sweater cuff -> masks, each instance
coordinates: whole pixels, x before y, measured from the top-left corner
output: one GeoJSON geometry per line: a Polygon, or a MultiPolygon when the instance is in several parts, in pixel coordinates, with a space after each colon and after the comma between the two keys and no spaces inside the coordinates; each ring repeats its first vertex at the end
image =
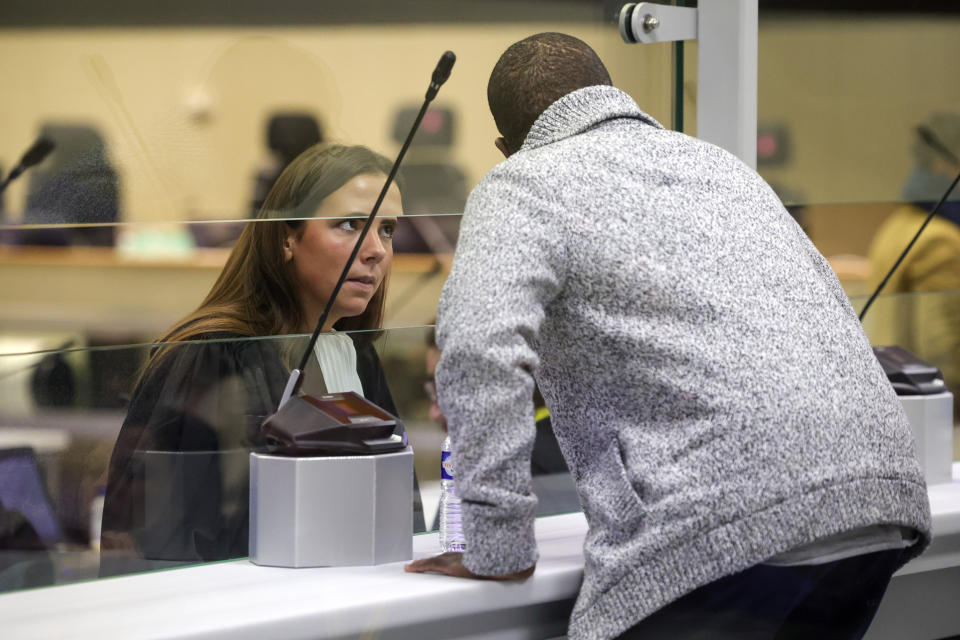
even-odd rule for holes
{"type": "Polygon", "coordinates": [[[463,501],[462,506],[463,525],[466,547],[463,558],[463,565],[475,574],[483,576],[497,576],[518,572],[529,568],[537,562],[538,556],[534,531],[534,516],[519,517],[515,514],[505,515],[502,510],[487,505],[463,501]]]}

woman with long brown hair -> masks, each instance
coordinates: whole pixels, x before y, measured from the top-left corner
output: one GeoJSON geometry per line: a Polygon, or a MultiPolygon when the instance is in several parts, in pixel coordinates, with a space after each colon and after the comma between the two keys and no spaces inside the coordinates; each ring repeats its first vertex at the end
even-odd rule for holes
{"type": "MultiPolygon", "coordinates": [[[[247,451],[263,444],[259,431],[260,422],[277,408],[289,372],[321,314],[390,169],[390,161],[362,146],[317,145],[304,152],[280,175],[256,219],[247,224],[210,292],[196,310],[177,323],[158,340],[140,377],[111,459],[102,530],[102,575],[156,567],[155,560],[179,562],[241,557],[247,554],[248,508],[247,451]]],[[[390,187],[331,310],[305,376],[305,390],[316,392],[356,391],[393,414],[396,410],[372,342],[381,324],[386,285],[393,251],[391,241],[402,206],[399,186],[390,187]]]]}

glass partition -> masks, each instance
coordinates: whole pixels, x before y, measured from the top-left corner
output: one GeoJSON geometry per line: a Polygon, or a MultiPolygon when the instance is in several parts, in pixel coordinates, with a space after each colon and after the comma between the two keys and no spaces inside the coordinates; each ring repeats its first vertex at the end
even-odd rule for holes
{"type": "MultiPolygon", "coordinates": [[[[683,68],[674,68],[674,44],[625,46],[616,30],[617,3],[602,0],[444,3],[394,2],[308,3],[296,0],[238,5],[217,0],[122,6],[98,0],[81,5],[58,1],[5,7],[0,37],[0,85],[6,88],[0,108],[0,179],[5,178],[38,136],[53,140],[53,152],[0,193],[0,462],[20,479],[6,486],[0,591],[244,555],[244,464],[259,422],[304,335],[178,344],[165,351],[164,367],[198,362],[213,366],[212,385],[192,384],[186,370],[167,377],[178,388],[148,397],[178,399],[170,405],[199,425],[186,441],[165,422],[157,440],[142,441],[149,420],[140,417],[121,453],[129,476],[126,520],[103,518],[111,464],[123,426],[137,406],[133,392],[160,335],[204,300],[244,227],[254,213],[292,151],[318,139],[367,145],[391,158],[398,150],[439,55],[451,48],[459,59],[404,163],[404,213],[397,226],[382,332],[373,343],[393,402],[413,445],[425,529],[433,527],[439,491],[438,453],[445,433],[429,397],[431,324],[450,263],[466,194],[501,157],[492,144],[497,133],[486,108],[485,85],[492,66],[505,47],[528,34],[555,29],[581,37],[597,49],[618,85],[663,125],[696,133],[696,42],[687,42],[683,68]],[[165,500],[195,498],[176,525],[157,529],[136,500],[148,489],[165,500]],[[210,491],[184,496],[183,480],[187,475],[210,491]],[[249,385],[248,372],[270,370],[270,381],[249,385]],[[113,564],[101,572],[101,559],[112,554],[113,564]]],[[[912,197],[904,195],[916,168],[917,125],[960,104],[953,77],[960,55],[957,13],[903,15],[802,11],[801,3],[761,3],[759,57],[759,167],[836,270],[858,308],[882,260],[871,261],[871,243],[883,224],[912,197]]],[[[865,325],[874,343],[900,343],[943,369],[953,390],[960,388],[959,357],[931,328],[930,319],[955,319],[959,291],[882,296],[865,325]]],[[[545,472],[535,482],[543,515],[577,508],[568,477],[548,463],[555,451],[542,448],[545,472]]],[[[933,130],[950,142],[950,131],[935,123],[933,130]]]]}
{"type": "MultiPolygon", "coordinates": [[[[791,0],[760,0],[758,40],[758,130],[757,169],[787,204],[826,205],[884,203],[937,199],[922,191],[932,183],[927,174],[916,176],[918,168],[936,171],[937,151],[918,134],[917,127],[927,127],[955,156],[960,153],[960,87],[949,79],[960,74],[960,8],[943,3],[800,2],[791,0]]],[[[684,59],[683,131],[696,135],[697,78],[697,41],[687,41],[684,59]]],[[[948,179],[936,196],[946,190],[948,179]]]]}
{"type": "MultiPolygon", "coordinates": [[[[247,556],[250,452],[266,446],[259,427],[275,409],[292,365],[307,345],[307,335],[238,339],[208,339],[162,345],[86,346],[84,333],[4,333],[0,343],[0,489],[3,528],[0,532],[0,591],[68,582],[247,556]]],[[[359,378],[366,398],[399,417],[414,451],[416,490],[413,508],[415,533],[436,528],[440,488],[440,451],[446,424],[431,395],[432,371],[437,359],[432,326],[349,333],[356,345],[359,378]]],[[[580,510],[577,495],[548,424],[539,422],[534,459],[534,489],[541,500],[538,516],[580,510]]],[[[321,394],[323,377],[312,360],[305,373],[304,392],[321,394]]]]}
{"type": "MultiPolygon", "coordinates": [[[[960,87],[949,79],[960,74],[960,8],[949,3],[800,2],[792,0],[760,0],[758,34],[758,110],[757,169],[788,207],[806,219],[805,229],[821,251],[846,269],[867,261],[871,242],[886,217],[911,203],[928,212],[960,170],[960,87]]],[[[685,42],[682,130],[696,136],[697,78],[697,42],[685,42]]],[[[960,224],[960,193],[955,192],[940,216],[960,224]]],[[[911,236],[904,231],[903,246],[911,236]]]]}
{"type": "MultiPolygon", "coordinates": [[[[299,358],[308,336],[249,339],[214,339],[157,345],[44,349],[65,335],[8,335],[3,336],[5,355],[0,356],[0,497],[3,507],[0,559],[0,591],[157,568],[246,556],[248,529],[248,455],[266,444],[258,429],[266,416],[275,411],[292,361],[299,358]]],[[[429,400],[424,391],[428,327],[350,334],[357,344],[359,378],[367,398],[400,417],[415,451],[416,473],[428,487],[437,478],[443,429],[428,419],[429,400]]],[[[308,365],[304,390],[313,393],[324,377],[308,365]]],[[[413,508],[415,530],[424,531],[424,514],[418,495],[413,508]]]]}
{"type": "MultiPolygon", "coordinates": [[[[101,576],[245,556],[247,528],[247,456],[258,444],[258,426],[271,411],[286,379],[289,364],[306,345],[306,335],[178,343],[165,348],[147,344],[90,346],[84,332],[5,332],[0,339],[0,500],[4,508],[0,556],[0,591],[96,578],[101,576]]],[[[419,493],[418,530],[435,528],[439,493],[439,449],[445,435],[443,418],[431,398],[432,367],[436,365],[432,326],[350,334],[361,343],[368,336],[377,355],[361,378],[369,398],[396,411],[414,449],[419,493]],[[371,371],[382,375],[388,390],[370,386],[371,371]]],[[[880,296],[864,325],[873,344],[899,344],[942,369],[951,389],[960,388],[960,355],[956,341],[960,291],[880,296]]],[[[534,454],[534,489],[540,499],[539,516],[568,512],[579,508],[571,480],[556,464],[557,444],[539,424],[534,454]]],[[[852,296],[854,308],[862,307],[866,296],[852,296]]],[[[955,459],[960,459],[960,437],[955,437],[955,459]]]]}
{"type": "MultiPolygon", "coordinates": [[[[50,155],[11,184],[4,198],[6,224],[31,224],[238,220],[250,218],[282,167],[306,145],[321,140],[366,145],[391,157],[398,151],[424,95],[434,66],[444,50],[453,50],[459,59],[425,120],[405,162],[409,192],[404,194],[407,213],[459,213],[468,191],[502,157],[492,144],[497,134],[486,105],[486,82],[496,59],[509,44],[538,31],[564,31],[583,38],[599,51],[617,84],[632,94],[649,113],[669,126],[673,96],[672,44],[631,50],[619,41],[614,3],[599,0],[447,3],[397,2],[282,2],[267,8],[252,2],[239,6],[214,0],[149,7],[122,7],[96,0],[79,12],[63,1],[39,8],[20,3],[6,9],[0,33],[0,58],[11,62],[0,67],[0,85],[8,89],[0,109],[0,167],[5,175],[38,137],[46,137],[55,144],[50,155]]],[[[71,235],[70,244],[111,244],[108,232],[71,235]]]]}
{"type": "MultiPolygon", "coordinates": [[[[274,225],[283,223],[263,220],[248,222],[203,222],[172,225],[165,223],[137,223],[97,226],[7,227],[0,234],[8,243],[0,246],[0,332],[39,329],[66,332],[82,331],[95,336],[93,344],[121,344],[150,342],[200,305],[216,280],[245,225],[274,225]],[[116,237],[115,246],[46,246],[33,243],[36,236],[68,239],[89,232],[104,233],[116,237]]],[[[392,328],[432,323],[441,289],[450,265],[460,217],[456,215],[403,215],[398,221],[392,241],[394,254],[386,291],[384,326],[392,328]]]]}
{"type": "Polygon", "coordinates": [[[960,86],[944,80],[960,73],[960,12],[933,14],[917,10],[898,13],[822,11],[792,12],[765,10],[761,1],[758,53],[758,170],[789,202],[815,204],[936,201],[949,184],[949,179],[937,193],[925,193],[923,179],[936,172],[935,150],[918,135],[917,126],[932,128],[955,153],[960,152],[960,86]]]}
{"type": "MultiPolygon", "coordinates": [[[[0,192],[0,440],[22,482],[5,503],[4,550],[0,551],[0,591],[245,555],[246,454],[257,442],[258,425],[304,336],[274,336],[177,344],[160,350],[153,342],[206,298],[245,226],[255,214],[282,168],[306,145],[319,141],[366,145],[392,159],[399,149],[440,55],[449,48],[459,56],[452,75],[432,106],[402,166],[403,211],[393,238],[394,254],[383,312],[383,331],[374,342],[390,397],[414,447],[422,516],[420,530],[433,526],[439,494],[439,452],[445,430],[429,398],[428,343],[440,290],[448,272],[466,196],[484,173],[503,159],[492,143],[498,134],[486,106],[485,84],[496,59],[509,44],[535,32],[562,31],[587,40],[607,63],[615,82],[665,125],[672,126],[675,79],[672,44],[631,50],[619,41],[615,4],[604,0],[484,1],[467,3],[360,2],[188,3],[130,6],[94,0],[83,7],[57,0],[42,6],[17,3],[5,8],[0,43],[0,84],[7,89],[0,110],[0,181],[7,178],[30,146],[41,137],[52,142],[52,151],[0,192]],[[136,395],[140,380],[154,386],[136,395]]],[[[579,508],[568,475],[555,473],[556,442],[549,443],[536,487],[542,498],[541,515],[579,508]]]]}
{"type": "MultiPolygon", "coordinates": [[[[960,338],[960,290],[919,292],[882,295],[876,299],[864,318],[864,327],[872,345],[896,345],[904,348],[941,370],[948,388],[954,395],[954,423],[960,426],[960,338]]],[[[858,312],[866,304],[867,296],[854,296],[851,301],[858,312]]],[[[955,459],[960,459],[960,440],[954,437],[955,459]]]]}

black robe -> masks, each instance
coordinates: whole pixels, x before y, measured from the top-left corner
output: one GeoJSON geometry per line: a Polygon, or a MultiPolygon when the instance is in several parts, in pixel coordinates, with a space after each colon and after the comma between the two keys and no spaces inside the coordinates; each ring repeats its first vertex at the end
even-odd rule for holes
{"type": "MultiPolygon", "coordinates": [[[[110,460],[101,537],[101,575],[111,575],[171,565],[244,557],[248,554],[249,508],[249,452],[265,445],[258,429],[263,420],[275,411],[289,375],[284,349],[298,354],[305,345],[305,339],[247,338],[221,333],[171,346],[145,375],[136,388],[110,460]]],[[[396,411],[376,350],[369,343],[357,346],[357,369],[365,397],[396,416],[396,411]]],[[[415,478],[414,530],[424,531],[422,507],[415,478]]]]}

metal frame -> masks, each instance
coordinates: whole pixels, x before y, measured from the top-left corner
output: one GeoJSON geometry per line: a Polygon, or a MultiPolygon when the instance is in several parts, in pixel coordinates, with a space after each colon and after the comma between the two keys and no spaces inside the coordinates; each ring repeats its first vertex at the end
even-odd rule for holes
{"type": "Polygon", "coordinates": [[[701,0],[698,8],[677,7],[646,2],[625,4],[621,9],[619,23],[621,36],[627,43],[650,43],[698,39],[698,78],[697,137],[729,150],[751,167],[756,168],[758,0],[701,0]]]}

